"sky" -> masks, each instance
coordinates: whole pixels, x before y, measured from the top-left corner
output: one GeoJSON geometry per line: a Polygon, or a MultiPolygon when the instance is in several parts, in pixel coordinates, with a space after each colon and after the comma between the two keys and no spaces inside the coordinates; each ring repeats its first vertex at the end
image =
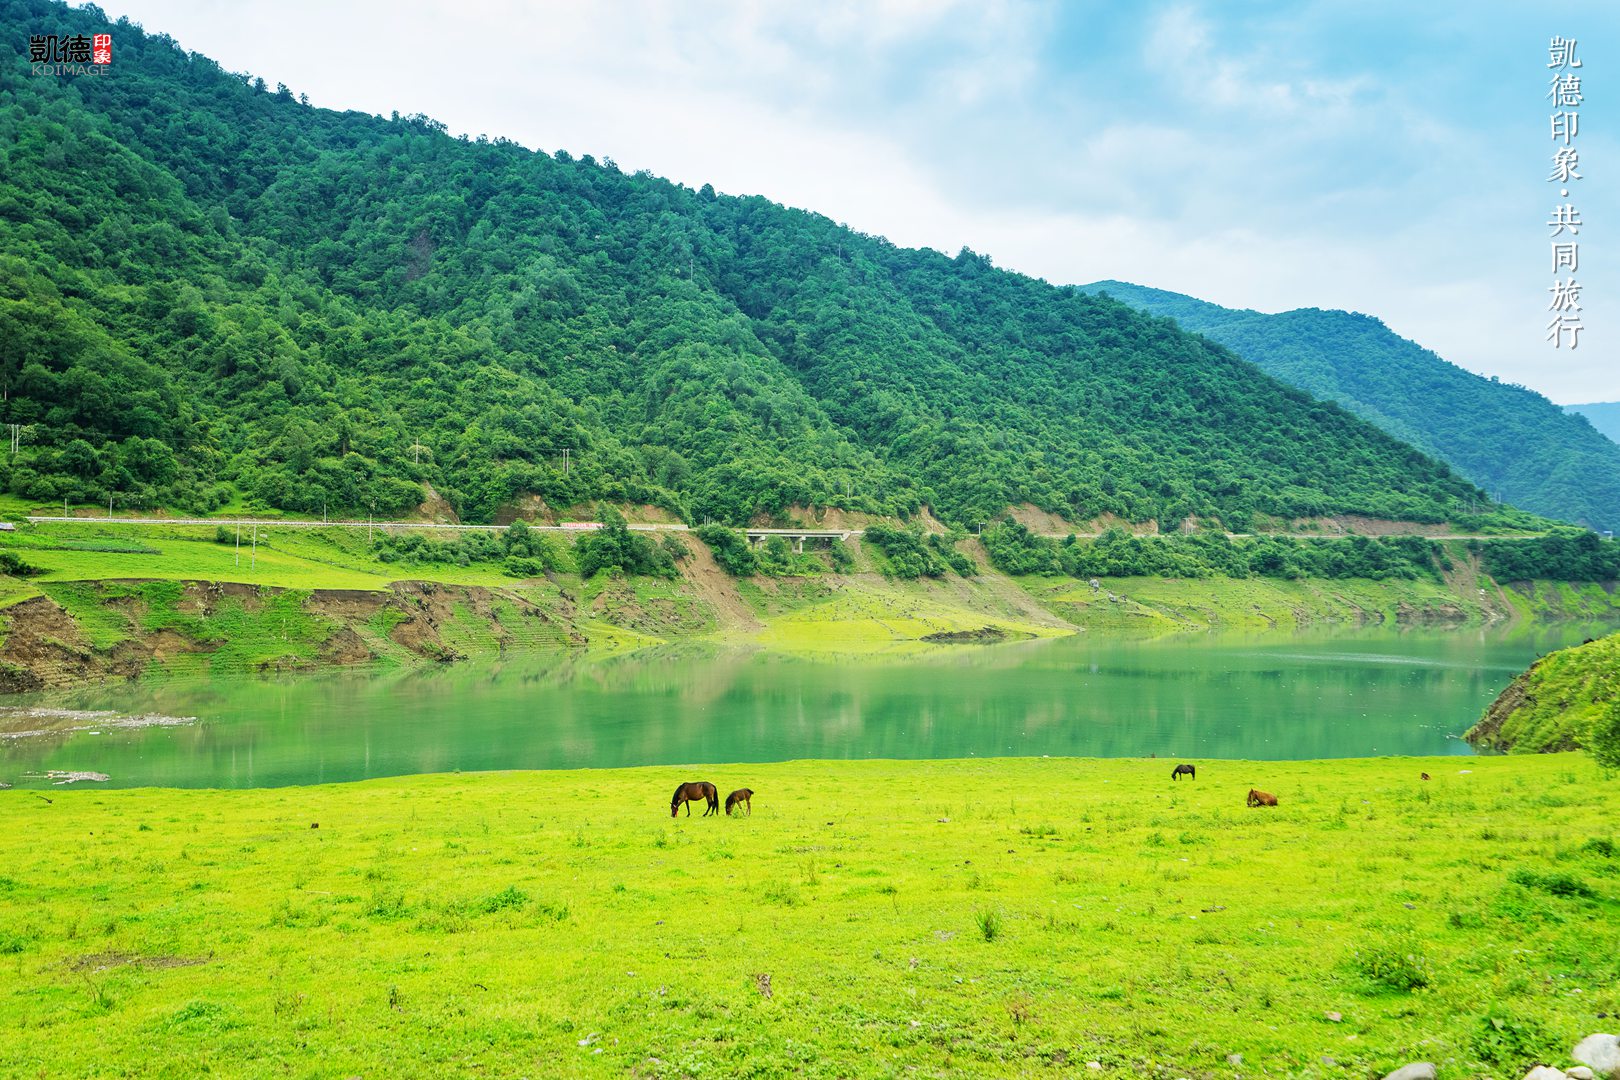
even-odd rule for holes
{"type": "Polygon", "coordinates": [[[237,70],[287,85],[319,107],[433,116],[458,134],[502,136],[532,148],[611,158],[622,168],[805,208],[903,245],[986,253],[997,265],[1063,284],[1119,279],[1267,312],[1310,306],[1363,311],[1462,367],[1572,403],[1620,400],[1620,206],[1618,5],[1477,3],[1151,2],[954,0],[623,2],[232,0],[105,0],[99,5],[237,70]],[[1551,346],[1552,220],[1559,205],[1575,207],[1579,270],[1581,325],[1578,348],[1551,346]],[[1550,78],[1580,76],[1577,180],[1553,184],[1550,78]],[[1580,69],[1548,69],[1551,37],[1575,38],[1580,69]]]}

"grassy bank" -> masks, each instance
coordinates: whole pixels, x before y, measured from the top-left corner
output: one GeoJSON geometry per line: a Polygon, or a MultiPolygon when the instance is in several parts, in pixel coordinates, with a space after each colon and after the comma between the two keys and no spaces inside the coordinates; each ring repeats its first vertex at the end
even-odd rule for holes
{"type": "Polygon", "coordinates": [[[1501,694],[1465,738],[1476,745],[1513,752],[1549,752],[1591,745],[1588,732],[1620,699],[1620,633],[1548,654],[1517,678],[1501,694]]]}
{"type": "MultiPolygon", "coordinates": [[[[1561,618],[1611,626],[1620,621],[1620,598],[1611,585],[1532,582],[1504,586],[1483,575],[1459,547],[1445,580],[1290,580],[1259,578],[1105,578],[1096,585],[1066,577],[1008,577],[991,570],[975,539],[962,552],[976,560],[977,574],[903,580],[883,573],[889,562],[873,546],[851,541],[844,573],[833,573],[827,555],[802,557],[806,568],[826,571],[793,577],[731,578],[695,536],[687,535],[676,579],[599,574],[589,579],[554,569],[534,577],[515,576],[508,560],[407,561],[372,544],[365,529],[304,530],[266,525],[243,548],[211,526],[161,525],[126,528],[89,520],[0,533],[0,549],[38,572],[0,579],[0,693],[156,674],[231,673],[359,664],[402,665],[497,656],[534,645],[629,647],[690,639],[745,640],[791,653],[902,651],[1077,632],[1145,636],[1203,630],[1291,630],[1308,625],[1381,623],[1460,625],[1561,618]]],[[[470,550],[441,544],[434,552],[470,550]]]]}
{"type": "Polygon", "coordinates": [[[1373,1076],[1411,1059],[1441,1062],[1441,1077],[1520,1077],[1531,1060],[1555,1060],[1620,1007],[1620,863],[1607,788],[1583,757],[1392,759],[1323,763],[1206,763],[1196,781],[1170,782],[1168,761],[801,762],[756,766],[417,777],[330,787],[242,791],[66,790],[0,792],[10,828],[0,832],[0,1072],[60,1076],[840,1076],[1073,1075],[1094,1059],[1107,1077],[1373,1076]],[[668,791],[692,776],[757,790],[751,819],[667,818],[668,791]],[[1279,795],[1275,811],[1242,805],[1251,785],[1279,795]]]}

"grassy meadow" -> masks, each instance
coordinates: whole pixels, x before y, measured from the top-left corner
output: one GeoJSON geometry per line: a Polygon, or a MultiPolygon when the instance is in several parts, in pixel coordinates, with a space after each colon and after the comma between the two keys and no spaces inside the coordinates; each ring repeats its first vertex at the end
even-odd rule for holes
{"type": "Polygon", "coordinates": [[[1520,1077],[1533,1060],[1555,1061],[1620,1009],[1620,863],[1610,782],[1580,755],[1278,763],[1202,762],[1197,781],[1170,781],[1170,761],[1037,759],[934,762],[819,762],[599,771],[420,776],[336,786],[228,791],[50,789],[0,791],[0,1075],[33,1077],[872,1076],[1371,1077],[1413,1059],[1438,1062],[1441,1078],[1520,1077]],[[692,777],[757,791],[749,818],[668,817],[668,792],[692,777]],[[1279,795],[1278,809],[1245,808],[1251,785],[1279,795]]]}

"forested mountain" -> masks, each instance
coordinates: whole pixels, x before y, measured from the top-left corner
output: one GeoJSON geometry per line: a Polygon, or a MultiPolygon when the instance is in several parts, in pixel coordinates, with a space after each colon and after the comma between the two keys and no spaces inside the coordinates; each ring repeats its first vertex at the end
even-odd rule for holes
{"type": "MultiPolygon", "coordinates": [[[[1183,329],[1205,335],[1282,380],[1323,399],[1334,401],[1392,434],[1450,463],[1458,472],[1502,500],[1530,511],[1602,529],[1620,529],[1620,445],[1602,435],[1599,420],[1570,415],[1535,391],[1478,376],[1395,334],[1376,318],[1347,312],[1303,309],[1273,315],[1226,308],[1180,294],[1114,281],[1104,281],[1081,287],[1088,294],[1105,294],[1156,315],[1174,318],[1183,329]]],[[[1574,410],[1601,409],[1605,406],[1571,406],[1574,410]]]]}
{"type": "Polygon", "coordinates": [[[125,22],[39,0],[0,0],[0,377],[5,421],[27,427],[4,484],[25,498],[208,510],[234,496],[300,512],[408,512],[429,482],[466,520],[487,520],[518,495],[537,494],[556,507],[596,498],[663,504],[690,519],[740,520],[800,503],[979,521],[1024,501],[1080,521],[1102,514],[1173,523],[1194,515],[1242,528],[1256,519],[1343,511],[1418,520],[1461,519],[1483,496],[1446,466],[1338,408],[1274,381],[1222,348],[1122,304],[999,270],[985,256],[904,249],[759,197],[720,197],[568,152],[535,153],[510,142],[456,139],[431,119],[322,111],[125,22]],[[115,62],[102,76],[31,76],[25,50],[29,34],[110,32],[115,62]]]}
{"type": "Polygon", "coordinates": [[[1564,406],[1565,412],[1583,415],[1593,427],[1613,441],[1620,444],[1620,402],[1601,402],[1599,403],[1578,404],[1564,406]]]}

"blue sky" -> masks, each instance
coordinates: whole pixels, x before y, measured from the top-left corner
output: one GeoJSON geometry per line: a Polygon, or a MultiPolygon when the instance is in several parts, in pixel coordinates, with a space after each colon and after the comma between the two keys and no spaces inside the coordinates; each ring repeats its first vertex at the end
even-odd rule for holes
{"type": "Polygon", "coordinates": [[[1553,15],[1515,4],[974,2],[537,4],[505,0],[330,4],[321,0],[107,0],[101,5],[240,70],[285,83],[323,107],[428,113],[460,131],[612,158],[622,167],[805,207],[902,244],[986,252],[999,265],[1067,284],[1114,277],[1265,312],[1308,306],[1362,310],[1465,368],[1533,387],[1560,402],[1620,399],[1620,246],[1620,160],[1616,154],[1619,5],[1574,2],[1553,15]],[[1570,187],[1580,215],[1584,331],[1579,350],[1554,350],[1544,342],[1551,271],[1547,219],[1558,199],[1549,172],[1547,40],[1554,34],[1577,38],[1585,98],[1577,146],[1585,179],[1570,187]]]}

